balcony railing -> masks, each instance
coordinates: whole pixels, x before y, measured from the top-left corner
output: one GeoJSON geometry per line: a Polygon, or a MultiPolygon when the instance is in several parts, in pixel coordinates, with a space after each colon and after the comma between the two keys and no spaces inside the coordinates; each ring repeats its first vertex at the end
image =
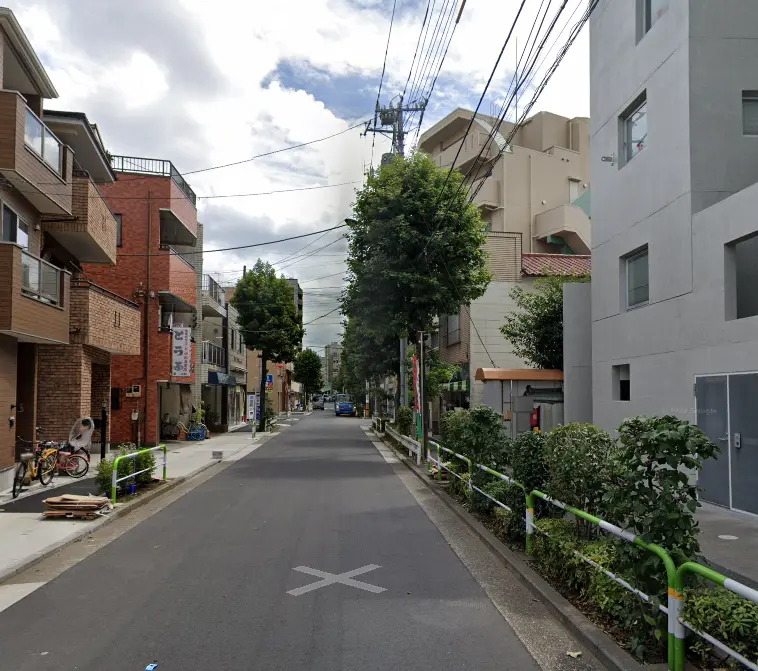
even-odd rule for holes
{"type": "Polygon", "coordinates": [[[40,119],[27,106],[26,111],[24,134],[25,144],[35,153],[51,168],[58,174],[62,176],[62,145],[58,139],[40,119]]]}
{"type": "Polygon", "coordinates": [[[210,297],[223,307],[226,305],[225,292],[216,281],[212,279],[212,277],[206,274],[207,275],[203,275],[202,290],[208,293],[210,297]]]}
{"type": "Polygon", "coordinates": [[[60,277],[61,270],[55,266],[22,250],[22,289],[23,293],[42,302],[59,307],[62,305],[62,297],[60,277]]]}
{"type": "Polygon", "coordinates": [[[203,342],[202,362],[204,363],[211,364],[220,367],[225,367],[225,350],[221,347],[208,342],[203,342]]]}
{"type": "Polygon", "coordinates": [[[196,208],[196,195],[189,185],[172,163],[173,162],[167,160],[115,155],[111,157],[111,164],[114,170],[118,172],[154,175],[171,177],[176,184],[193,204],[196,208]]]}

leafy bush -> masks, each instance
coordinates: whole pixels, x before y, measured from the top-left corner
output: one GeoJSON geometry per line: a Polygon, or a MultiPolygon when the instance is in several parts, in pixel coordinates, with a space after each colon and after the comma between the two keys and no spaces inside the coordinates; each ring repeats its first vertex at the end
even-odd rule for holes
{"type": "MultiPolygon", "coordinates": [[[[684,604],[683,619],[700,631],[709,634],[752,661],[758,664],[758,604],[750,602],[721,587],[686,590],[684,604]]],[[[699,637],[693,637],[690,648],[700,655],[703,668],[715,668],[710,658],[714,651],[710,645],[699,637]]]]}
{"type": "Polygon", "coordinates": [[[413,424],[413,410],[407,406],[400,406],[397,411],[397,418],[396,425],[398,433],[402,435],[409,436],[411,433],[411,428],[413,424]]]}
{"type": "MultiPolygon", "coordinates": [[[[148,452],[131,459],[120,461],[118,467],[118,479],[147,468],[146,472],[139,474],[133,479],[123,481],[118,485],[123,488],[134,482],[138,484],[149,484],[152,480],[156,465],[156,452],[148,452]]],[[[131,443],[122,443],[118,449],[118,454],[111,459],[102,460],[98,464],[95,480],[100,493],[110,495],[114,461],[117,456],[122,456],[137,450],[136,444],[131,443]]]]}
{"type": "Polygon", "coordinates": [[[546,493],[558,500],[593,514],[597,514],[602,496],[609,482],[611,471],[611,459],[614,449],[614,441],[608,433],[591,424],[579,423],[571,423],[554,429],[547,434],[545,449],[545,462],[548,474],[546,485],[546,493]]]}
{"type": "Polygon", "coordinates": [[[540,519],[536,521],[537,530],[534,535],[534,548],[541,567],[547,576],[572,586],[575,581],[575,557],[571,551],[577,547],[578,541],[576,526],[570,520],[563,519],[540,519]]]}
{"type": "MultiPolygon", "coordinates": [[[[718,449],[699,428],[673,416],[658,417],[638,417],[626,419],[619,428],[619,440],[610,484],[602,499],[603,517],[666,549],[677,565],[699,555],[698,530],[694,514],[699,505],[696,485],[691,484],[687,471],[700,471],[703,459],[714,457],[718,449]]],[[[633,574],[633,584],[651,597],[651,608],[638,601],[625,615],[624,627],[632,632],[632,651],[642,659],[651,649],[650,629],[645,624],[652,625],[656,639],[661,640],[666,631],[666,616],[656,608],[666,597],[666,574],[663,564],[659,559],[640,547],[618,540],[617,545],[618,563],[633,574]]]]}
{"type": "MultiPolygon", "coordinates": [[[[575,557],[576,565],[576,583],[584,597],[592,601],[600,611],[607,615],[616,623],[621,623],[624,619],[624,614],[630,611],[639,598],[597,569],[589,565],[580,558],[575,557]]],[[[622,572],[618,564],[617,548],[616,544],[612,538],[605,536],[585,544],[580,549],[582,554],[600,566],[618,575],[622,572]]],[[[628,581],[634,586],[634,581],[631,577],[628,581]]]]}
{"type": "Polygon", "coordinates": [[[461,410],[457,411],[448,411],[443,414],[440,421],[440,431],[442,444],[449,449],[462,453],[464,452],[467,441],[469,414],[469,410],[461,410]]]}

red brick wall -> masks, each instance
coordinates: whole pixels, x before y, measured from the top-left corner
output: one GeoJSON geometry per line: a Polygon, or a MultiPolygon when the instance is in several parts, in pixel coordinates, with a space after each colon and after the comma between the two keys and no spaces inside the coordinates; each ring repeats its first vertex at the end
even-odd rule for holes
{"type": "Polygon", "coordinates": [[[27,440],[35,439],[37,422],[37,390],[38,368],[37,345],[30,343],[18,343],[17,388],[17,404],[23,407],[23,412],[18,409],[16,411],[16,429],[17,435],[27,440]]]}

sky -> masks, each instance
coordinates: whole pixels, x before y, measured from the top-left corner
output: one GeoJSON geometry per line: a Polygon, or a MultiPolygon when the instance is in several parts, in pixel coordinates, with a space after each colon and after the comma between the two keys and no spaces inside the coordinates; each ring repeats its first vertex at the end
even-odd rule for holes
{"type": "MultiPolygon", "coordinates": [[[[372,117],[387,43],[394,0],[293,0],[265,3],[260,0],[6,0],[40,57],[60,96],[45,108],[84,112],[98,127],[111,154],[169,159],[184,174],[331,135],[372,117]]],[[[275,240],[336,226],[351,214],[351,204],[370,163],[377,165],[389,143],[381,136],[363,136],[359,127],[326,141],[230,167],[185,175],[199,197],[198,218],[204,225],[204,250],[275,240]]],[[[346,246],[342,230],[251,250],[204,254],[204,269],[223,284],[232,284],[261,257],[287,276],[298,278],[304,291],[305,345],[320,351],[341,333],[337,302],[343,281],[346,246]]],[[[458,107],[475,108],[521,3],[516,0],[467,0],[429,101],[420,133],[458,107]]],[[[406,102],[428,91],[443,50],[414,57],[427,10],[427,31],[421,45],[432,43],[438,15],[457,15],[461,0],[396,0],[380,103],[388,104],[406,88],[406,102]]],[[[532,110],[547,110],[570,117],[589,115],[589,48],[586,27],[532,110]]],[[[502,101],[539,9],[550,8],[545,28],[564,0],[527,0],[479,111],[490,114],[502,101]]],[[[586,5],[586,0],[569,0],[536,66],[537,79],[549,66],[586,5]]],[[[416,135],[415,126],[407,141],[412,146],[416,135]]],[[[523,102],[532,98],[529,89],[522,94],[523,102]]]]}

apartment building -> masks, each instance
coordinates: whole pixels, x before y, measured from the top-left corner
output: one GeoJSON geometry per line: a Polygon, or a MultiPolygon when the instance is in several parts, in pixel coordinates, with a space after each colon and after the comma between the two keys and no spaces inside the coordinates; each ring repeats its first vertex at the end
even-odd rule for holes
{"type": "Polygon", "coordinates": [[[602,0],[591,19],[591,165],[593,185],[592,377],[594,423],[613,431],[626,416],[672,414],[698,424],[722,450],[719,459],[707,461],[698,480],[706,501],[758,514],[758,432],[758,306],[756,253],[758,249],[758,75],[758,4],[753,0],[712,0],[625,2],[602,0]]]}
{"type": "Polygon", "coordinates": [[[111,269],[85,264],[84,271],[100,285],[139,304],[142,312],[140,351],[130,356],[117,356],[113,359],[111,381],[112,432],[114,440],[156,444],[160,438],[162,424],[179,420],[187,424],[198,402],[192,389],[196,379],[196,350],[201,324],[196,312],[198,275],[195,265],[198,259],[196,194],[169,160],[115,155],[110,160],[118,180],[102,187],[103,196],[118,222],[117,266],[111,269]]]}
{"type": "Polygon", "coordinates": [[[326,389],[334,393],[342,391],[341,389],[337,389],[337,380],[340,371],[341,363],[342,343],[335,341],[325,346],[325,356],[324,354],[325,365],[324,384],[326,389]]]}
{"type": "Polygon", "coordinates": [[[111,266],[116,262],[117,221],[100,194],[116,179],[97,130],[84,114],[44,111],[43,100],[57,98],[57,92],[12,11],[0,7],[0,200],[2,235],[0,241],[0,449],[0,491],[11,485],[13,466],[17,457],[16,438],[34,439],[36,426],[43,425],[45,437],[65,439],[77,418],[87,415],[99,417],[103,404],[109,405],[113,354],[133,354],[139,351],[139,309],[135,302],[112,293],[81,270],[84,263],[96,268],[111,266]]]}
{"type": "Polygon", "coordinates": [[[500,331],[506,315],[516,307],[510,295],[514,286],[531,287],[536,278],[550,272],[582,273],[589,271],[590,229],[589,149],[589,118],[571,119],[547,112],[535,114],[519,128],[508,147],[505,140],[514,125],[504,122],[490,144],[486,142],[498,119],[477,114],[470,132],[463,138],[474,113],[458,108],[421,136],[420,148],[431,156],[440,167],[450,166],[458,153],[455,165],[479,190],[475,200],[488,227],[485,249],[493,279],[484,296],[469,305],[462,305],[458,314],[440,317],[439,348],[443,361],[460,366],[460,375],[445,387],[442,407],[469,407],[483,403],[484,383],[474,378],[479,368],[524,368],[527,364],[513,354],[512,347],[500,331]],[[494,163],[491,176],[485,177],[485,171],[494,163]]]}

